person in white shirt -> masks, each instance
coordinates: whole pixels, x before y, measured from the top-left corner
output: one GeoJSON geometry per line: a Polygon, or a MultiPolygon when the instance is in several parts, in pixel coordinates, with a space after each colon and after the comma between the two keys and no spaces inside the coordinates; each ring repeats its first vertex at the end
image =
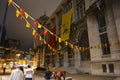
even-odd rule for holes
{"type": "Polygon", "coordinates": [[[12,71],[11,75],[10,76],[10,80],[24,80],[24,75],[22,71],[20,69],[18,65],[16,65],[16,69],[12,71]]]}
{"type": "Polygon", "coordinates": [[[34,75],[34,70],[30,68],[32,67],[29,65],[28,66],[28,67],[25,71],[24,76],[25,74],[25,80],[32,80],[34,75]]]}

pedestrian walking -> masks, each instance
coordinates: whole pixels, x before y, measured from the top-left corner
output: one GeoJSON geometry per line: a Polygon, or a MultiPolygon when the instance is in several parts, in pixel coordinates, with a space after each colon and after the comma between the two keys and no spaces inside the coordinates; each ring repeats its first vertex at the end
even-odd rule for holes
{"type": "Polygon", "coordinates": [[[57,76],[57,80],[61,80],[61,71],[58,71],[56,75],[57,76]]]}
{"type": "Polygon", "coordinates": [[[29,64],[28,67],[25,71],[24,76],[25,74],[25,80],[33,80],[34,75],[34,71],[29,64]]]}
{"type": "Polygon", "coordinates": [[[51,76],[52,76],[52,72],[48,70],[50,69],[49,68],[47,68],[44,74],[44,76],[45,80],[50,80],[51,76]]]}
{"type": "Polygon", "coordinates": [[[19,67],[22,72],[24,73],[24,69],[23,66],[21,66],[19,67]]]}
{"type": "Polygon", "coordinates": [[[66,71],[62,71],[62,75],[60,75],[64,78],[62,79],[65,80],[66,75],[66,71]]]}
{"type": "Polygon", "coordinates": [[[56,72],[52,72],[52,78],[54,78],[56,80],[56,72]]]}
{"type": "Polygon", "coordinates": [[[16,64],[16,69],[13,70],[10,76],[10,80],[24,80],[24,75],[22,71],[21,71],[19,66],[17,65],[16,64]]]}
{"type": "Polygon", "coordinates": [[[3,74],[5,74],[6,68],[6,63],[4,63],[3,66],[3,74]]]}

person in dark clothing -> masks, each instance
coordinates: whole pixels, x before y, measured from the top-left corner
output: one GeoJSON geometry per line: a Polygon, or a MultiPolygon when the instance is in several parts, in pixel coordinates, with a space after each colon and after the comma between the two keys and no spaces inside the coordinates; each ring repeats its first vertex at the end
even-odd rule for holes
{"type": "Polygon", "coordinates": [[[65,80],[66,75],[66,71],[62,71],[62,74],[63,80],[65,80]]]}
{"type": "Polygon", "coordinates": [[[3,74],[5,74],[6,68],[6,63],[4,63],[3,66],[3,74]]]}
{"type": "Polygon", "coordinates": [[[50,69],[45,69],[47,70],[45,71],[44,76],[45,80],[50,80],[52,73],[52,72],[48,70],[50,69]]]}
{"type": "Polygon", "coordinates": [[[21,66],[19,67],[22,72],[24,73],[24,71],[23,66],[21,66]]]}

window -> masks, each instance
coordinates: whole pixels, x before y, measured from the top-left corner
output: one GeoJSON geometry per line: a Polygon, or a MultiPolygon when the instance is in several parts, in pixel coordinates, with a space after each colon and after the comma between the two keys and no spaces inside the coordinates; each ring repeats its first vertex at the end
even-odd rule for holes
{"type": "Polygon", "coordinates": [[[53,67],[57,66],[54,64],[56,63],[55,58],[57,56],[53,55],[52,56],[52,63],[53,67]]]}
{"type": "Polygon", "coordinates": [[[85,0],[76,0],[76,4],[77,2],[76,6],[78,7],[76,7],[77,15],[78,20],[83,18],[85,11],[85,0]]]}
{"type": "Polygon", "coordinates": [[[105,34],[100,35],[101,43],[102,45],[107,44],[107,46],[102,48],[103,55],[111,54],[110,53],[110,48],[108,39],[107,34],[108,33],[103,33],[105,34]]]}
{"type": "Polygon", "coordinates": [[[109,71],[110,73],[114,73],[114,65],[112,64],[107,65],[109,66],[109,71]]]}
{"type": "Polygon", "coordinates": [[[63,65],[64,61],[64,57],[63,54],[59,53],[59,64],[61,68],[64,64],[63,65]]]}
{"type": "Polygon", "coordinates": [[[97,19],[98,23],[99,31],[101,33],[106,31],[106,28],[105,17],[103,14],[98,13],[97,15],[97,19]]]}
{"type": "Polygon", "coordinates": [[[81,54],[80,55],[81,55],[81,59],[82,61],[89,61],[90,60],[90,51],[89,50],[85,50],[85,47],[88,47],[89,45],[88,33],[87,30],[84,31],[79,33],[79,36],[78,36],[78,45],[81,47],[82,47],[82,50],[80,50],[80,52],[81,54]],[[83,47],[82,46],[83,46],[83,47]]]}
{"type": "Polygon", "coordinates": [[[95,11],[98,13],[94,15],[96,15],[96,20],[97,18],[99,32],[100,36],[101,44],[104,45],[106,44],[107,46],[102,48],[103,54],[104,55],[110,54],[110,49],[109,42],[107,34],[106,26],[105,15],[105,4],[103,0],[101,0],[99,4],[100,10],[95,11]]]}
{"type": "Polygon", "coordinates": [[[107,68],[106,64],[102,64],[102,66],[103,72],[107,72],[107,68]]]}

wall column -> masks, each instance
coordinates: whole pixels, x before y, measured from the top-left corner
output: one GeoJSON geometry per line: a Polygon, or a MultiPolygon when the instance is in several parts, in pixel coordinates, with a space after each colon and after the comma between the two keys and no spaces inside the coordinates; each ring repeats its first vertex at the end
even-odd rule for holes
{"type": "Polygon", "coordinates": [[[79,70],[81,61],[81,58],[79,49],[74,49],[75,55],[75,68],[79,70]]]}
{"type": "Polygon", "coordinates": [[[64,67],[68,67],[69,66],[68,59],[68,53],[69,52],[65,51],[64,56],[64,67]]]}

